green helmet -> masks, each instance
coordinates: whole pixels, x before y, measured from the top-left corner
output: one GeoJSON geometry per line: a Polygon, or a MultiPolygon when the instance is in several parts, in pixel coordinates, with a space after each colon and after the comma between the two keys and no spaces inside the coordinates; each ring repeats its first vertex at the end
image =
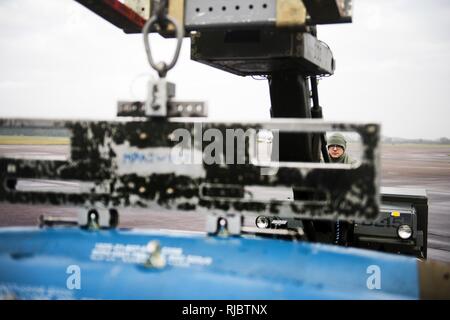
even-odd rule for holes
{"type": "Polygon", "coordinates": [[[335,133],[328,138],[328,146],[332,145],[336,145],[341,146],[344,150],[346,149],[346,145],[347,143],[345,137],[341,134],[339,133],[335,133]]]}

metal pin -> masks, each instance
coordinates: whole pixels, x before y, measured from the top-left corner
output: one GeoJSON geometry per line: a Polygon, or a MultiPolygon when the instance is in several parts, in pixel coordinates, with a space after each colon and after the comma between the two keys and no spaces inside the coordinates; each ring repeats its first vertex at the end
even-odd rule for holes
{"type": "Polygon", "coordinates": [[[16,171],[16,166],[13,164],[8,164],[7,168],[7,172],[10,173],[15,173],[16,171]]]}

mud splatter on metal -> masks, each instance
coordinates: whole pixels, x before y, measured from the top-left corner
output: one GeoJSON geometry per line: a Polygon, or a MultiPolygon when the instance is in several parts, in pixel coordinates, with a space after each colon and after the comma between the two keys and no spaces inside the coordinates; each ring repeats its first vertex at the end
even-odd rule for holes
{"type": "MultiPolygon", "coordinates": [[[[379,213],[379,179],[378,175],[379,157],[378,153],[379,127],[374,124],[342,124],[311,120],[278,119],[263,123],[216,123],[203,120],[189,121],[180,120],[114,121],[54,121],[44,120],[0,119],[0,127],[10,128],[33,127],[65,128],[71,131],[71,159],[67,161],[43,161],[0,158],[1,181],[0,188],[0,200],[15,203],[44,203],[58,205],[71,205],[118,207],[128,206],[149,207],[160,207],[184,210],[264,213],[286,217],[304,217],[326,219],[342,219],[373,220],[379,213]],[[201,169],[204,175],[192,174],[187,170],[182,174],[177,173],[178,164],[171,162],[169,154],[151,154],[152,150],[169,150],[180,142],[173,139],[173,132],[177,129],[186,129],[194,138],[200,136],[200,141],[192,141],[192,147],[202,153],[211,142],[201,140],[206,130],[217,129],[226,137],[225,130],[230,129],[262,129],[295,132],[351,131],[360,134],[364,153],[359,167],[307,163],[290,166],[281,162],[275,175],[262,175],[260,167],[249,162],[249,143],[245,144],[245,164],[207,164],[203,162],[191,164],[192,168],[201,169]],[[17,180],[25,178],[64,180],[72,180],[95,183],[89,192],[76,194],[43,192],[20,192],[14,189],[17,180]],[[325,196],[301,201],[254,201],[242,198],[246,186],[290,187],[302,190],[314,190],[325,196]],[[128,169],[127,174],[120,174],[118,169],[124,159],[117,155],[117,146],[132,153],[125,159],[142,162],[141,167],[149,163],[145,171],[128,169]],[[161,162],[157,171],[153,162],[161,162]],[[213,188],[218,185],[233,186],[224,188],[213,188]],[[201,192],[200,186],[210,186],[201,192]],[[143,150],[142,155],[135,150],[143,150]],[[164,165],[164,174],[160,169],[164,165]]],[[[223,140],[223,153],[227,148],[223,140]]]]}

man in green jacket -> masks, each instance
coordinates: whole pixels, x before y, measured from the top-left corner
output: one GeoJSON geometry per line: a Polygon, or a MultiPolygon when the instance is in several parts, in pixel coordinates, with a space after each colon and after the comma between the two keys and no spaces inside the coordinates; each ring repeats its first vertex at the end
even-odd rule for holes
{"type": "MultiPolygon", "coordinates": [[[[346,153],[347,143],[346,139],[343,135],[339,133],[335,133],[328,138],[327,145],[328,152],[331,163],[353,164],[357,162],[354,160],[346,153]]],[[[335,221],[334,242],[336,244],[345,244],[349,230],[353,228],[351,223],[349,222],[337,220],[335,221]]]]}
{"type": "Polygon", "coordinates": [[[332,163],[353,164],[357,162],[351,158],[346,152],[347,142],[344,136],[339,133],[335,133],[328,138],[328,142],[327,147],[329,156],[332,163]]]}

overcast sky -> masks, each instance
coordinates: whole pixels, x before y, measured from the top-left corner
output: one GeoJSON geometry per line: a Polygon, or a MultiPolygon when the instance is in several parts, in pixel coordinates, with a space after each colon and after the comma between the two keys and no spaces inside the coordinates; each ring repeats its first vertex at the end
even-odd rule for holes
{"type": "MultiPolygon", "coordinates": [[[[450,0],[354,0],[353,24],[320,26],[318,36],[330,46],[337,62],[336,74],[322,80],[319,85],[320,100],[326,120],[381,122],[384,135],[411,138],[431,138],[450,137],[450,0]]],[[[116,110],[116,101],[120,99],[144,99],[144,82],[150,75],[155,76],[147,64],[141,35],[128,35],[72,0],[0,0],[0,117],[81,118],[114,118],[116,110]]],[[[270,102],[267,82],[232,75],[189,60],[190,42],[185,39],[178,65],[168,74],[168,79],[177,84],[177,99],[208,100],[211,119],[269,119],[270,102]]],[[[157,58],[170,59],[174,46],[173,42],[152,35],[152,41],[157,58]]]]}

